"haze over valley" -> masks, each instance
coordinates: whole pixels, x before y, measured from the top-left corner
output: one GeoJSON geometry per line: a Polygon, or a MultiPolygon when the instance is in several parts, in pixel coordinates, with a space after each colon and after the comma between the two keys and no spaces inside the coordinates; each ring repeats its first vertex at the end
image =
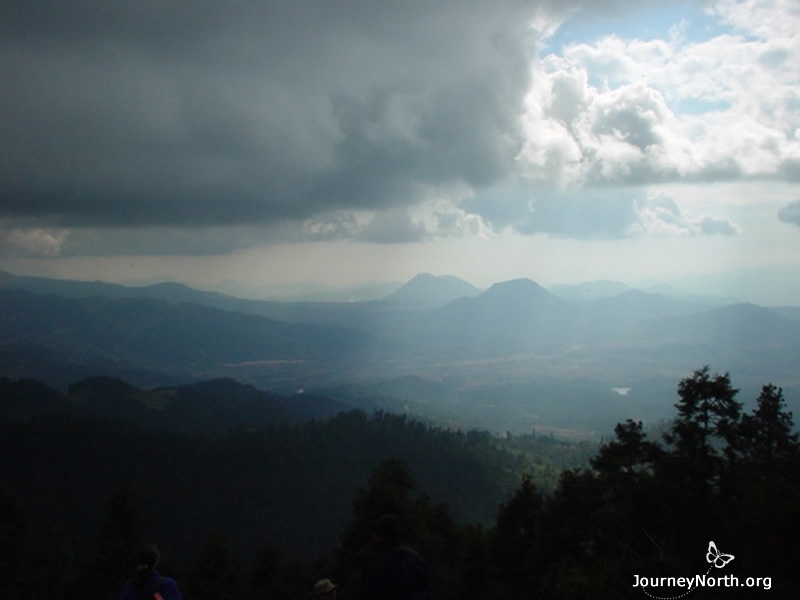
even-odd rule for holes
{"type": "Polygon", "coordinates": [[[523,430],[536,426],[606,433],[621,416],[638,416],[650,422],[670,414],[675,382],[702,365],[730,373],[748,395],[766,380],[784,386],[793,403],[797,387],[796,307],[800,305],[800,143],[798,14],[788,2],[712,0],[708,2],[552,0],[391,4],[368,2],[244,2],[220,8],[203,2],[188,20],[180,8],[165,3],[114,4],[99,14],[89,2],[33,12],[11,5],[0,8],[0,68],[6,83],[0,127],[0,268],[3,272],[2,363],[8,376],[39,375],[63,388],[75,374],[111,374],[145,387],[226,376],[270,390],[314,389],[359,405],[381,403],[456,425],[523,430]]]}
{"type": "Polygon", "coordinates": [[[676,381],[703,365],[731,373],[744,398],[754,398],[767,380],[783,387],[789,407],[798,407],[800,384],[795,366],[800,358],[800,307],[762,307],[721,297],[691,296],[664,288],[647,292],[609,281],[546,289],[528,278],[499,282],[483,290],[455,277],[420,274],[380,300],[357,302],[286,302],[246,300],[176,284],[130,287],[113,284],[21,277],[4,273],[0,279],[0,296],[5,309],[0,320],[0,374],[9,377],[32,377],[63,389],[84,376],[109,375],[146,388],[227,378],[284,394],[308,393],[331,398],[343,406],[404,412],[452,427],[519,433],[535,430],[588,438],[608,434],[616,423],[630,417],[653,424],[672,415],[676,381]]]}

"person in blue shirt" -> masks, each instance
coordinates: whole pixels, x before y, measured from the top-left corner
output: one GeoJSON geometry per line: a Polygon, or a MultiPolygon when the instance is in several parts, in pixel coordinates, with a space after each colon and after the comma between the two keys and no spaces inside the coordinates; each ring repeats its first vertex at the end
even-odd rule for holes
{"type": "Polygon", "coordinates": [[[158,572],[157,567],[160,557],[160,553],[155,545],[151,545],[140,552],[138,556],[138,565],[121,589],[120,600],[183,600],[182,596],[174,579],[162,575],[158,572]]]}

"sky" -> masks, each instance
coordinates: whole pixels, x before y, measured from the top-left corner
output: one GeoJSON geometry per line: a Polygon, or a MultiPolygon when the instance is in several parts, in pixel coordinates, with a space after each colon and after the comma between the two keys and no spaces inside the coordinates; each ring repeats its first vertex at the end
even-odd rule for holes
{"type": "Polygon", "coordinates": [[[800,269],[800,4],[797,0],[715,0],[707,1],[453,0],[382,2],[371,0],[196,0],[191,3],[28,0],[3,2],[0,11],[0,268],[17,273],[126,282],[176,280],[207,289],[230,281],[253,287],[311,281],[340,286],[409,279],[419,272],[456,275],[480,287],[519,276],[551,284],[608,279],[627,282],[669,280],[764,267],[800,269]]]}

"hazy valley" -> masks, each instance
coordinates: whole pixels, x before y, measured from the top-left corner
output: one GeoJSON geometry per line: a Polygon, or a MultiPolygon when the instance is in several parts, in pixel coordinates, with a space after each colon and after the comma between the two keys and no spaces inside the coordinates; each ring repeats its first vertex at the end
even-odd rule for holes
{"type": "Polygon", "coordinates": [[[796,368],[800,354],[800,307],[761,307],[712,296],[686,296],[664,287],[655,294],[608,281],[546,289],[527,279],[500,282],[483,291],[454,277],[419,275],[382,299],[358,302],[283,302],[247,300],[172,284],[132,287],[111,284],[19,277],[4,273],[0,279],[3,313],[0,317],[0,374],[10,378],[33,377],[61,389],[84,377],[109,374],[146,389],[225,377],[283,394],[314,393],[351,407],[408,412],[448,426],[518,432],[554,430],[564,435],[608,434],[616,423],[629,417],[654,422],[672,415],[675,381],[703,365],[731,374],[745,404],[756,397],[761,385],[769,381],[783,388],[790,410],[800,407],[800,380],[796,368]]]}

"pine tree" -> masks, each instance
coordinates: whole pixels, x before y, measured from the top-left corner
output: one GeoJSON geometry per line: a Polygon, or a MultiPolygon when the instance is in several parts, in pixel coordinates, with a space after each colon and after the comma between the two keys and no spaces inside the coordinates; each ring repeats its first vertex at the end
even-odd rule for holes
{"type": "Polygon", "coordinates": [[[767,466],[775,460],[784,457],[797,453],[800,448],[798,441],[798,433],[793,433],[793,416],[791,412],[787,411],[782,389],[771,384],[763,385],[761,393],[757,400],[757,406],[753,413],[743,417],[740,432],[745,444],[748,462],[756,466],[767,466]]]}
{"type": "Polygon", "coordinates": [[[669,431],[664,434],[664,439],[672,448],[672,455],[683,462],[685,467],[692,467],[688,471],[694,478],[693,484],[716,486],[723,463],[739,445],[741,405],[736,399],[738,391],[731,386],[729,374],[709,374],[709,366],[705,366],[680,382],[678,388],[679,402],[675,404],[678,416],[669,431]]]}
{"type": "Polygon", "coordinates": [[[525,477],[517,491],[498,510],[495,529],[492,538],[492,564],[502,582],[518,593],[538,587],[539,583],[533,581],[541,575],[540,565],[543,551],[541,530],[543,510],[543,499],[530,477],[525,477]]]}
{"type": "Polygon", "coordinates": [[[102,587],[104,594],[112,593],[118,595],[120,587],[133,567],[137,554],[146,542],[147,521],[141,511],[135,490],[129,486],[125,485],[116,490],[107,500],[107,513],[101,527],[95,564],[91,579],[97,585],[102,587]]]}

